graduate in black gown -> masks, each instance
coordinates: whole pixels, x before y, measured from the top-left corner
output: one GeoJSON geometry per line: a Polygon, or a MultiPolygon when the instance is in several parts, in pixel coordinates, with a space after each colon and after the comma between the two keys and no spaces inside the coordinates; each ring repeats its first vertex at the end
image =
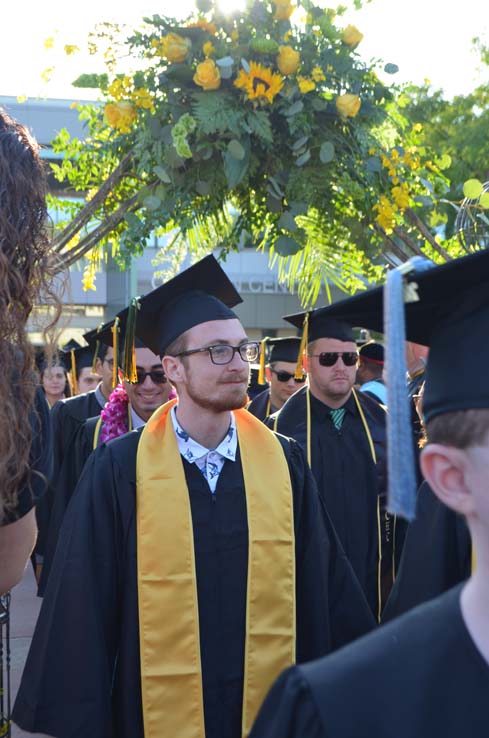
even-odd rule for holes
{"type": "MultiPolygon", "coordinates": [[[[440,502],[466,519],[475,552],[475,569],[467,582],[418,607],[330,657],[286,671],[274,685],[261,710],[249,738],[354,738],[361,736],[412,738],[458,738],[462,736],[481,738],[487,735],[489,714],[489,504],[487,481],[489,474],[489,397],[487,390],[489,304],[487,289],[489,277],[489,251],[480,252],[407,278],[416,282],[419,301],[406,305],[407,337],[430,345],[424,400],[424,412],[428,441],[420,456],[423,473],[440,502]],[[477,356],[477,362],[467,362],[468,356],[477,356]]],[[[406,438],[409,442],[409,408],[406,392],[405,414],[406,438]]],[[[396,478],[396,484],[403,488],[403,479],[396,478]]],[[[415,479],[414,468],[409,475],[415,479]]]]}
{"type": "MultiPolygon", "coordinates": [[[[37,557],[42,556],[43,563],[39,581],[38,595],[43,596],[57,543],[60,529],[65,512],[79,478],[79,470],[84,466],[79,456],[78,438],[87,419],[100,414],[110,394],[113,380],[113,348],[100,343],[97,348],[96,371],[103,378],[96,389],[56,403],[51,411],[51,421],[53,436],[53,473],[48,490],[37,511],[40,534],[40,542],[36,548],[37,557]]],[[[77,353],[80,357],[80,366],[92,366],[96,343],[96,330],[84,335],[90,342],[87,347],[75,350],[75,374],[76,374],[77,353]]],[[[67,363],[71,364],[71,352],[67,351],[67,363]]]]}
{"type": "Polygon", "coordinates": [[[358,355],[352,326],[344,322],[326,317],[327,308],[284,318],[300,328],[307,314],[308,330],[304,340],[307,345],[308,386],[302,388],[287,401],[270,427],[298,441],[306,454],[321,497],[374,614],[379,617],[393,581],[392,565],[395,522],[385,512],[386,475],[385,458],[386,436],[386,410],[370,397],[354,390],[358,355]],[[326,361],[331,357],[331,364],[320,363],[326,361]],[[337,422],[336,413],[342,414],[337,422]]]}
{"type": "Polygon", "coordinates": [[[300,377],[295,377],[297,360],[300,346],[300,337],[267,338],[262,340],[261,344],[259,381],[264,382],[266,377],[269,386],[255,397],[248,406],[248,410],[260,420],[266,421],[269,416],[281,409],[286,401],[305,384],[307,376],[304,371],[300,377]]]}
{"type": "Polygon", "coordinates": [[[162,737],[237,738],[248,731],[262,697],[283,664],[304,661],[335,649],[373,627],[373,618],[331,523],[320,515],[317,489],[297,443],[272,433],[244,409],[250,362],[256,360],[259,345],[249,342],[231,307],[241,299],[213,257],[208,257],[140,300],[136,331],[146,345],[162,354],[165,373],[178,389],[178,404],[167,403],[154,414],[146,426],[98,448],[90,457],[66,515],[57,552],[14,708],[14,720],[25,730],[46,733],[61,738],[158,738],[162,737]]]}

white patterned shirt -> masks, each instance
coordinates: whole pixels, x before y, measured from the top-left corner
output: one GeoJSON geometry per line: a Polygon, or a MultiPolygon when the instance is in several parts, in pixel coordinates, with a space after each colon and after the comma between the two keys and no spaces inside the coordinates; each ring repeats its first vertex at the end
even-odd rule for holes
{"type": "Polygon", "coordinates": [[[236,424],[234,415],[231,411],[230,425],[227,434],[218,446],[214,449],[207,449],[190,437],[188,433],[181,428],[176,416],[176,405],[171,410],[171,417],[180,453],[189,463],[195,463],[205,478],[213,495],[215,492],[219,476],[226,460],[235,461],[237,450],[237,441],[236,424]]]}

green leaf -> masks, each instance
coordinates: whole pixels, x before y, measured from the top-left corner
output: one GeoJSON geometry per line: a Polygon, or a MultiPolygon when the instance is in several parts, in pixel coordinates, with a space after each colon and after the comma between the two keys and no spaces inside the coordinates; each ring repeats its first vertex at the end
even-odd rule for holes
{"type": "Polygon", "coordinates": [[[463,188],[463,192],[465,197],[469,199],[476,199],[480,197],[483,191],[483,184],[477,179],[469,179],[464,183],[463,188]]]}
{"type": "Polygon", "coordinates": [[[295,162],[296,166],[300,167],[304,165],[311,158],[311,154],[310,150],[307,150],[306,152],[297,158],[295,162]]]}
{"type": "Polygon", "coordinates": [[[387,63],[384,67],[384,71],[388,74],[396,74],[399,70],[399,68],[397,64],[391,63],[387,63]]]}
{"type": "Polygon", "coordinates": [[[278,182],[274,177],[270,176],[269,176],[268,180],[277,197],[282,198],[284,195],[284,193],[280,186],[278,182]]]}
{"type": "Polygon", "coordinates": [[[171,183],[171,179],[164,167],[158,165],[153,168],[153,171],[159,179],[163,182],[167,184],[171,183]]]}
{"type": "Polygon", "coordinates": [[[245,155],[242,159],[236,159],[229,151],[223,152],[224,167],[224,171],[229,189],[234,189],[243,179],[248,169],[250,154],[250,146],[249,139],[246,139],[242,142],[244,143],[245,155]]]}
{"type": "Polygon", "coordinates": [[[227,148],[230,155],[235,159],[240,160],[240,161],[244,159],[246,153],[244,148],[242,144],[236,139],[232,139],[229,143],[227,148]]]}
{"type": "Polygon", "coordinates": [[[445,153],[440,157],[436,159],[436,163],[440,170],[444,170],[449,168],[452,164],[452,160],[451,156],[445,153]]]}
{"type": "Polygon", "coordinates": [[[310,137],[306,136],[302,136],[293,143],[291,147],[293,151],[297,151],[304,147],[307,143],[310,137]]]}
{"type": "Polygon", "coordinates": [[[159,197],[152,195],[149,196],[144,198],[143,204],[145,208],[151,211],[154,211],[161,207],[162,202],[159,197]]]}
{"type": "Polygon", "coordinates": [[[285,211],[279,219],[277,224],[281,229],[289,231],[293,231],[297,230],[297,225],[294,217],[289,211],[285,211]]]}
{"type": "Polygon", "coordinates": [[[320,112],[325,110],[328,106],[328,101],[320,97],[316,97],[312,99],[312,106],[315,111],[320,112]]]}
{"type": "Polygon", "coordinates": [[[79,88],[100,88],[105,87],[108,83],[108,74],[94,74],[82,74],[74,81],[72,83],[73,86],[79,88]]]}
{"type": "Polygon", "coordinates": [[[304,107],[304,103],[300,100],[298,100],[289,107],[285,112],[285,116],[290,117],[294,116],[302,111],[304,107]]]}
{"type": "Polygon", "coordinates": [[[366,164],[365,164],[367,171],[374,172],[380,172],[382,169],[382,162],[378,156],[372,156],[366,160],[366,164]]]}
{"type": "Polygon", "coordinates": [[[489,192],[483,192],[481,196],[480,197],[479,204],[483,209],[489,208],[489,192]]]}
{"type": "Polygon", "coordinates": [[[250,73],[250,66],[246,59],[242,58],[241,60],[241,64],[245,72],[248,74],[250,73]]]}
{"type": "Polygon", "coordinates": [[[302,215],[307,213],[309,208],[308,204],[306,202],[296,201],[290,201],[289,204],[289,211],[293,216],[302,215]]]}
{"type": "Polygon", "coordinates": [[[283,257],[290,256],[294,255],[300,251],[302,247],[295,240],[288,236],[279,236],[274,243],[274,249],[276,253],[283,257]]]}
{"type": "Polygon", "coordinates": [[[335,155],[335,148],[333,142],[327,141],[322,143],[319,154],[320,161],[324,164],[326,164],[330,162],[334,159],[335,155]]]}
{"type": "Polygon", "coordinates": [[[216,60],[217,67],[218,66],[222,68],[226,67],[230,67],[234,64],[234,60],[231,56],[227,56],[216,60]]]}
{"type": "Polygon", "coordinates": [[[273,143],[273,134],[269,114],[263,110],[257,110],[247,116],[246,121],[251,130],[249,131],[268,143],[273,143]]]}
{"type": "Polygon", "coordinates": [[[190,83],[193,79],[194,73],[193,69],[189,66],[185,64],[181,63],[175,63],[168,67],[165,73],[168,79],[184,83],[190,83]]]}
{"type": "Polygon", "coordinates": [[[200,180],[196,183],[195,188],[198,193],[203,196],[206,196],[210,194],[212,190],[211,184],[206,181],[200,180]]]}
{"type": "Polygon", "coordinates": [[[425,207],[430,207],[433,205],[433,201],[430,197],[422,195],[418,195],[413,198],[415,202],[425,207]]]}
{"type": "Polygon", "coordinates": [[[433,185],[429,181],[424,178],[420,177],[420,181],[424,186],[430,193],[433,193],[433,185]]]}
{"type": "Polygon", "coordinates": [[[282,199],[273,196],[272,194],[268,193],[266,199],[266,206],[269,212],[277,214],[283,211],[282,199]]]}

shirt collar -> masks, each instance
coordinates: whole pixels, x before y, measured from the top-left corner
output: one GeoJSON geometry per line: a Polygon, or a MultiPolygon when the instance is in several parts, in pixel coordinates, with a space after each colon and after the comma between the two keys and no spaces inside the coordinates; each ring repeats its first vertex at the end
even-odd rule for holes
{"type": "Polygon", "coordinates": [[[107,401],[106,400],[101,390],[102,383],[100,382],[95,389],[95,396],[97,401],[102,409],[104,408],[107,401]]]}
{"type": "Polygon", "coordinates": [[[211,451],[213,451],[228,460],[235,461],[237,450],[237,440],[236,423],[234,413],[230,412],[230,425],[227,433],[225,437],[215,449],[208,449],[197,442],[179,425],[176,415],[177,404],[171,408],[171,417],[176,436],[178,447],[181,455],[189,461],[193,462],[204,457],[211,451]]]}
{"type": "Polygon", "coordinates": [[[133,430],[135,430],[146,425],[146,421],[145,421],[136,413],[131,404],[129,404],[130,411],[131,415],[132,425],[133,430]]]}
{"type": "MultiPolygon", "coordinates": [[[[310,392],[311,404],[311,408],[316,415],[322,418],[328,416],[332,408],[322,401],[317,398],[310,392]]],[[[346,412],[355,415],[358,411],[354,399],[352,391],[348,399],[342,407],[346,412]]]]}

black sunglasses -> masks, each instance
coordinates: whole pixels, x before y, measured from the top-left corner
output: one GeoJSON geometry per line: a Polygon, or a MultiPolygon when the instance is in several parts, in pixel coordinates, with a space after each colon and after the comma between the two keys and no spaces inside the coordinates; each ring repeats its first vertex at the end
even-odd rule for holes
{"type": "Polygon", "coordinates": [[[279,371],[271,368],[271,372],[275,374],[279,382],[287,382],[291,379],[294,379],[295,383],[301,384],[305,382],[307,378],[307,374],[303,374],[300,378],[296,378],[294,374],[286,371],[279,371]]]}
{"type": "Polygon", "coordinates": [[[153,383],[158,384],[163,384],[167,382],[167,378],[164,372],[160,370],[152,370],[148,372],[137,368],[136,370],[137,378],[136,384],[142,384],[149,375],[153,383]]]}
{"type": "Polygon", "coordinates": [[[339,358],[341,358],[345,366],[354,366],[358,360],[358,352],[322,352],[318,354],[310,354],[310,356],[317,357],[320,365],[322,366],[331,367],[335,365],[339,358]]]}

